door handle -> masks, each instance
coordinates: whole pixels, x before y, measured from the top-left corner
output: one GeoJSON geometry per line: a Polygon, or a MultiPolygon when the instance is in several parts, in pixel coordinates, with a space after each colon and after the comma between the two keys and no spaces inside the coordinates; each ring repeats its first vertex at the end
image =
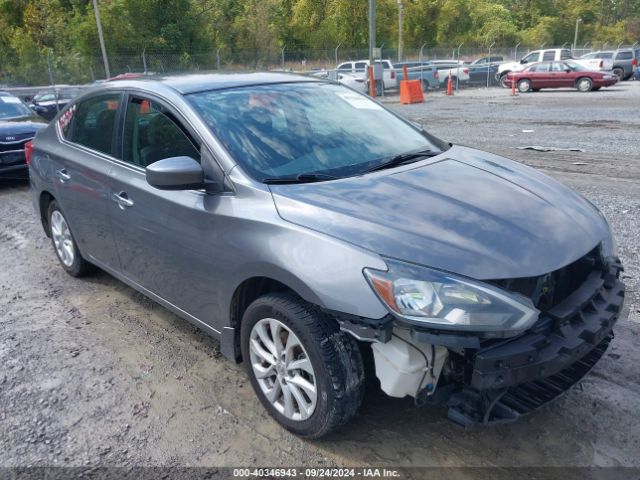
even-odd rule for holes
{"type": "Polygon", "coordinates": [[[128,208],[133,206],[134,204],[133,200],[129,199],[126,193],[127,192],[122,191],[122,192],[116,194],[116,193],[112,194],[112,198],[119,206],[122,209],[128,208]]]}
{"type": "Polygon", "coordinates": [[[56,175],[61,182],[64,183],[69,182],[67,181],[71,180],[71,176],[67,173],[67,170],[63,168],[63,169],[58,170],[56,171],[56,175]]]}

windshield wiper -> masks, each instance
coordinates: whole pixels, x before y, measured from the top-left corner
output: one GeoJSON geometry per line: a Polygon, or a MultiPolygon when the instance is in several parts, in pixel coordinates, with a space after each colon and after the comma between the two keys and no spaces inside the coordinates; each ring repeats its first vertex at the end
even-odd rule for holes
{"type": "Polygon", "coordinates": [[[397,166],[414,160],[436,156],[442,153],[430,150],[418,150],[397,155],[385,160],[381,163],[367,169],[361,173],[364,174],[397,166]]]}
{"type": "Polygon", "coordinates": [[[266,178],[262,180],[263,183],[268,184],[284,184],[307,183],[319,182],[323,181],[334,180],[340,178],[335,176],[319,173],[303,173],[293,176],[266,178]]]}

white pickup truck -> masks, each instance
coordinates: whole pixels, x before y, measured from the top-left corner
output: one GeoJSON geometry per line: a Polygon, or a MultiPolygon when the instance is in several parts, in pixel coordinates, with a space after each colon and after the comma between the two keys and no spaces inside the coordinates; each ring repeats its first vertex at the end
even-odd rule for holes
{"type": "MultiPolygon", "coordinates": [[[[359,77],[366,78],[366,70],[370,63],[368,60],[360,60],[358,61],[350,61],[344,62],[338,65],[337,70],[340,73],[352,74],[355,77],[359,77]]],[[[398,84],[394,67],[390,60],[378,60],[382,63],[384,71],[383,76],[385,89],[394,89],[398,88],[398,84]]]]}
{"type": "Polygon", "coordinates": [[[511,88],[510,82],[506,82],[506,77],[509,72],[516,72],[522,70],[530,64],[545,61],[551,61],[570,60],[587,68],[594,71],[605,70],[611,70],[613,64],[611,59],[601,58],[594,54],[588,54],[579,59],[574,59],[571,50],[567,49],[547,49],[533,51],[529,53],[518,62],[510,62],[499,65],[496,75],[496,79],[504,88],[511,88]]]}

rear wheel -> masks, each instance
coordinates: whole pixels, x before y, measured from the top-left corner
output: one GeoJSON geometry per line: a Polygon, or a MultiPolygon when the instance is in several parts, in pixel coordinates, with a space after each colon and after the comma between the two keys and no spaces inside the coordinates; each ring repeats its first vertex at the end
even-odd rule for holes
{"type": "Polygon", "coordinates": [[[531,89],[531,84],[530,80],[526,79],[522,79],[517,82],[517,87],[519,91],[519,92],[524,93],[529,92],[531,89]]]}
{"type": "Polygon", "coordinates": [[[254,390],[269,414],[287,429],[301,436],[312,438],[317,438],[346,423],[355,415],[361,404],[364,392],[364,373],[362,359],[357,343],[351,336],[341,331],[336,323],[315,307],[290,294],[269,294],[256,300],[248,307],[243,316],[241,330],[241,344],[243,359],[254,390]]]}
{"type": "Polygon", "coordinates": [[[591,91],[593,87],[593,83],[591,79],[587,77],[582,77],[577,80],[576,85],[577,90],[581,92],[587,92],[591,91]]]}
{"type": "Polygon", "coordinates": [[[49,204],[48,213],[48,225],[53,246],[61,265],[66,272],[75,277],[79,277],[85,275],[95,268],[81,256],[66,219],[57,202],[54,200],[49,204]]]}
{"type": "Polygon", "coordinates": [[[625,74],[623,69],[618,67],[617,67],[613,69],[613,73],[619,78],[619,81],[622,81],[624,78],[625,74]]]}

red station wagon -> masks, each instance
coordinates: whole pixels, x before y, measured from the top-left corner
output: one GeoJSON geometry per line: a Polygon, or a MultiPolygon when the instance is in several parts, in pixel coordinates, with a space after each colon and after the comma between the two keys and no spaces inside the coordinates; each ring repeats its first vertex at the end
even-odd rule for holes
{"type": "Polygon", "coordinates": [[[543,88],[575,88],[582,92],[586,92],[613,85],[618,82],[618,77],[611,72],[592,71],[568,59],[567,61],[552,61],[535,63],[521,71],[508,73],[505,83],[511,87],[514,80],[519,91],[523,93],[531,91],[537,91],[543,88]]]}

